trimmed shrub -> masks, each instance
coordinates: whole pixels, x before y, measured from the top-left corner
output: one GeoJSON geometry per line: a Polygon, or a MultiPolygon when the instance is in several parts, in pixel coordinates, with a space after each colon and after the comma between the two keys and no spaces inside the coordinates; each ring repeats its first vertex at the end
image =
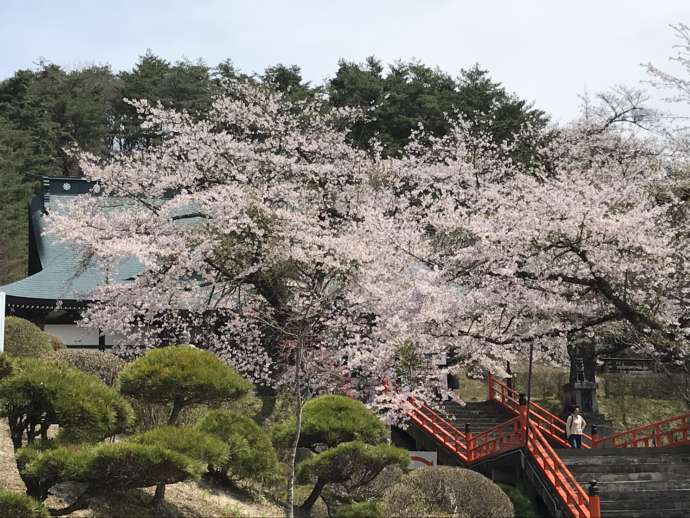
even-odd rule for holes
{"type": "Polygon", "coordinates": [[[76,477],[76,481],[88,484],[92,489],[109,491],[115,488],[122,489],[148,487],[161,483],[171,484],[191,478],[198,479],[204,471],[204,464],[177,452],[155,445],[136,444],[130,441],[123,441],[118,443],[98,445],[89,451],[84,470],[76,477]]]}
{"type": "Polygon", "coordinates": [[[10,518],[48,518],[49,514],[42,504],[27,495],[15,493],[0,489],[0,516],[10,518]]]}
{"type": "Polygon", "coordinates": [[[25,439],[30,444],[37,438],[47,439],[48,429],[53,425],[60,425],[59,438],[68,442],[95,441],[123,432],[131,424],[133,413],[130,405],[122,396],[93,376],[62,364],[25,357],[16,365],[12,374],[0,382],[0,413],[8,418],[13,442],[15,449],[21,448],[25,439]]]}
{"type": "Polygon", "coordinates": [[[57,336],[49,333],[46,333],[53,351],[56,351],[60,350],[65,349],[65,346],[61,339],[57,336]]]}
{"type": "Polygon", "coordinates": [[[380,503],[372,501],[368,501],[366,502],[358,502],[342,506],[337,509],[336,518],[385,518],[380,509],[380,503]]]}
{"type": "MultiPolygon", "coordinates": [[[[227,446],[215,436],[193,428],[165,426],[135,435],[126,440],[134,443],[162,448],[182,455],[199,463],[204,466],[223,463],[227,455],[227,446]]],[[[158,506],[164,500],[166,481],[162,480],[156,486],[155,501],[158,506]]]]}
{"type": "MultiPolygon", "coordinates": [[[[304,405],[299,446],[314,450],[316,446],[324,445],[328,447],[332,447],[344,442],[357,441],[373,444],[384,442],[388,436],[388,430],[382,421],[361,402],[344,396],[334,395],[327,395],[315,398],[309,401],[304,405]]],[[[274,441],[281,446],[288,446],[295,434],[295,421],[293,417],[275,427],[274,433],[274,441]]]]}
{"type": "Polygon", "coordinates": [[[13,370],[13,366],[11,361],[7,354],[3,353],[0,353],[0,380],[7,377],[11,374],[13,370]]]}
{"type": "Polygon", "coordinates": [[[58,445],[55,441],[50,440],[31,444],[18,450],[16,457],[20,475],[27,488],[27,493],[38,500],[43,501],[47,498],[50,488],[62,481],[73,480],[85,469],[86,456],[81,453],[81,448],[74,446],[70,448],[58,445]]]}
{"type": "Polygon", "coordinates": [[[396,465],[403,469],[410,463],[408,451],[386,444],[371,445],[357,441],[338,445],[301,462],[298,466],[298,475],[300,479],[315,479],[316,483],[311,494],[301,507],[305,510],[309,510],[319,496],[324,487],[329,484],[339,484],[345,488],[348,493],[357,488],[363,487],[370,483],[388,466],[396,465]]]}
{"type": "Polygon", "coordinates": [[[384,515],[405,518],[416,518],[420,516],[451,517],[472,517],[479,516],[487,518],[513,518],[514,508],[508,496],[494,483],[482,475],[471,470],[445,466],[437,466],[413,471],[404,476],[400,482],[386,491],[382,504],[384,515]]]}
{"type": "Polygon", "coordinates": [[[128,437],[125,441],[146,445],[153,445],[174,451],[206,464],[222,464],[228,456],[228,448],[218,437],[195,428],[185,427],[164,426],[128,437]]]}
{"type": "Polygon", "coordinates": [[[5,321],[5,350],[9,355],[17,357],[46,357],[53,351],[48,335],[35,325],[27,320],[12,316],[8,316],[5,321]]]}
{"type": "Polygon", "coordinates": [[[22,471],[22,476],[41,483],[42,494],[39,498],[46,499],[49,488],[58,483],[67,482],[77,482],[85,485],[83,496],[77,499],[78,505],[75,509],[84,507],[89,503],[87,498],[115,490],[149,487],[153,485],[170,484],[189,479],[198,479],[204,470],[204,463],[177,452],[155,444],[140,444],[128,440],[115,443],[102,443],[94,446],[70,447],[57,447],[42,449],[33,446],[25,448],[28,452],[22,454],[25,465],[22,471]]]}
{"type": "Polygon", "coordinates": [[[118,374],[126,365],[125,361],[111,353],[87,349],[61,349],[53,352],[51,356],[55,360],[63,362],[81,371],[95,376],[106,384],[110,386],[114,385],[118,374]]]}
{"type": "Polygon", "coordinates": [[[277,455],[271,443],[270,437],[250,418],[232,411],[220,410],[212,410],[198,423],[200,429],[215,436],[227,445],[227,458],[221,463],[210,463],[209,469],[212,473],[221,474],[232,480],[238,480],[249,479],[261,481],[271,477],[275,473],[277,465],[277,455]]]}
{"type": "Polygon", "coordinates": [[[140,400],[153,403],[168,404],[172,406],[168,424],[175,424],[181,410],[189,405],[200,404],[212,405],[239,398],[250,390],[251,384],[211,353],[188,346],[171,346],[149,351],[146,355],[127,365],[119,374],[120,388],[122,393],[140,400]]]}

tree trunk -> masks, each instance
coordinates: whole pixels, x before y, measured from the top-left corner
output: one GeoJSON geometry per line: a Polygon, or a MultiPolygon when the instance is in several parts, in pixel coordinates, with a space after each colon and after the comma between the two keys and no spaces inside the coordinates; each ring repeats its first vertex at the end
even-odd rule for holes
{"type": "Polygon", "coordinates": [[[161,507],[163,504],[165,496],[166,484],[163,483],[156,486],[155,492],[153,500],[154,507],[161,507]]]}
{"type": "Polygon", "coordinates": [[[294,492],[295,470],[295,464],[298,446],[301,432],[302,412],[301,375],[302,349],[302,342],[300,338],[295,353],[295,396],[296,400],[295,405],[296,422],[295,431],[295,435],[289,457],[289,468],[287,492],[288,492],[288,518],[294,518],[294,492]]]}
{"type": "Polygon", "coordinates": [[[321,492],[326,484],[321,478],[318,478],[316,483],[312,491],[309,496],[305,501],[300,507],[305,512],[309,513],[316,502],[320,496],[321,492]]]}
{"type": "Polygon", "coordinates": [[[258,414],[254,416],[254,421],[261,426],[272,414],[275,408],[276,398],[276,391],[271,387],[258,385],[256,390],[257,394],[262,403],[261,409],[258,414]]]}
{"type": "Polygon", "coordinates": [[[14,415],[8,416],[8,420],[10,431],[11,438],[15,452],[20,449],[23,445],[23,437],[24,431],[23,424],[20,417],[14,415]]]}
{"type": "Polygon", "coordinates": [[[179,401],[175,400],[173,403],[172,411],[168,420],[168,425],[173,425],[177,424],[177,420],[181,411],[183,407],[183,404],[179,401]]]}

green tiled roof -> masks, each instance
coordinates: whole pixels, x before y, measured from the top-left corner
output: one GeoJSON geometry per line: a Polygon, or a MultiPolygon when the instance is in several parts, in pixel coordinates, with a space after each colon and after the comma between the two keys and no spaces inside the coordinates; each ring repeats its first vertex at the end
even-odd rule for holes
{"type": "MultiPolygon", "coordinates": [[[[4,292],[10,297],[26,298],[44,300],[88,300],[89,293],[105,281],[105,277],[100,267],[95,264],[82,265],[80,251],[65,244],[57,244],[54,237],[42,234],[45,230],[45,216],[39,208],[31,213],[33,228],[42,270],[26,278],[4,286],[0,286],[0,291],[4,292]]],[[[131,279],[143,270],[142,266],[136,259],[130,258],[122,261],[113,280],[117,282],[131,279]]],[[[74,196],[61,194],[57,196],[50,195],[44,196],[44,207],[49,212],[59,210],[57,201],[69,203],[74,196]]],[[[74,179],[69,181],[84,183],[74,179]]]]}

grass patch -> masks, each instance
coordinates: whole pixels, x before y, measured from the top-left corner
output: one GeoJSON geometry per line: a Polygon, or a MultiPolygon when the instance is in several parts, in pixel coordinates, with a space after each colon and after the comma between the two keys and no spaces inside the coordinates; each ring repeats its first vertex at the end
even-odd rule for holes
{"type": "Polygon", "coordinates": [[[675,416],[688,411],[683,401],[639,397],[624,395],[618,397],[598,398],[599,410],[612,420],[614,429],[623,430],[636,427],[675,416]]]}

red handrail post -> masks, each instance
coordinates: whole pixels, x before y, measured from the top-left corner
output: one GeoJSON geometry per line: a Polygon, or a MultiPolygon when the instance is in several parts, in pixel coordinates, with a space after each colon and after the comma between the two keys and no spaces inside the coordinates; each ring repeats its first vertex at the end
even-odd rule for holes
{"type": "Polygon", "coordinates": [[[596,480],[591,480],[588,491],[589,497],[589,506],[590,518],[601,518],[601,507],[600,498],[599,494],[596,480]]]}
{"type": "Polygon", "coordinates": [[[599,438],[598,435],[597,425],[596,424],[592,424],[591,433],[591,447],[594,448],[598,445],[599,438]]]}
{"type": "Polygon", "coordinates": [[[474,445],[474,440],[471,432],[469,423],[465,423],[465,434],[467,453],[467,458],[468,464],[474,460],[474,451],[473,453],[474,445]]]}
{"type": "Polygon", "coordinates": [[[520,429],[526,432],[527,424],[528,407],[526,398],[524,394],[520,393],[519,396],[519,400],[518,411],[520,418],[520,429]]]}
{"type": "Polygon", "coordinates": [[[487,398],[490,402],[493,398],[493,389],[494,391],[493,382],[493,376],[490,372],[488,375],[488,398],[487,398]]]}

